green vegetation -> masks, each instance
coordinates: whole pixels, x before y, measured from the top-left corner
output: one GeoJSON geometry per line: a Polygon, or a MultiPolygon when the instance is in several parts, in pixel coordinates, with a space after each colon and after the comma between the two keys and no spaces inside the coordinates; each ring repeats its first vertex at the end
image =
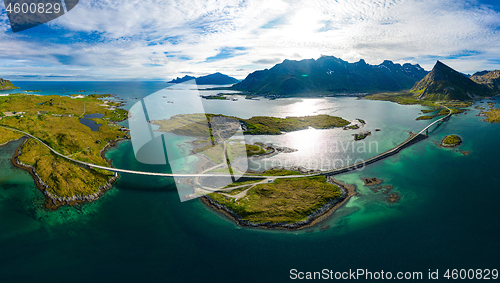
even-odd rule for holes
{"type": "Polygon", "coordinates": [[[366,138],[371,135],[371,132],[366,132],[364,133],[358,134],[354,134],[354,140],[357,141],[362,140],[366,138]]]}
{"type": "MultiPolygon", "coordinates": [[[[17,132],[12,131],[7,129],[0,128],[0,145],[2,145],[10,141],[15,140],[16,140],[22,137],[22,134],[17,132]]],[[[2,122],[0,119],[0,123],[2,122]]]]}
{"type": "MultiPolygon", "coordinates": [[[[232,183],[225,187],[224,188],[236,187],[238,186],[247,185],[251,185],[259,182],[263,180],[259,179],[254,179],[248,180],[248,177],[246,180],[244,177],[239,180],[244,180],[245,181],[237,181],[232,183]]],[[[235,195],[246,189],[248,189],[248,187],[242,187],[244,188],[236,189],[235,189],[230,192],[223,192],[231,195],[235,195]]],[[[224,172],[227,172],[227,169],[225,169],[226,171],[224,172]]]]}
{"type": "Polygon", "coordinates": [[[267,151],[265,149],[258,145],[250,145],[246,144],[246,148],[247,156],[260,155],[265,154],[267,151]]]}
{"type": "Polygon", "coordinates": [[[404,105],[420,105],[432,107],[439,107],[439,105],[432,101],[420,100],[415,97],[413,93],[407,92],[397,92],[393,93],[379,93],[366,96],[365,98],[373,100],[389,101],[404,105]]]}
{"type": "Polygon", "coordinates": [[[194,153],[201,153],[207,156],[210,160],[216,164],[219,164],[224,162],[224,156],[223,149],[224,149],[222,144],[218,144],[214,145],[210,144],[206,146],[195,150],[194,149],[194,153]]]}
{"type": "Polygon", "coordinates": [[[253,223],[263,223],[267,222],[276,223],[295,223],[306,219],[313,213],[329,202],[341,196],[341,192],[338,186],[327,183],[325,176],[318,176],[314,177],[310,177],[291,179],[279,179],[274,181],[274,183],[260,184],[248,190],[247,196],[236,201],[219,193],[208,194],[213,200],[227,207],[240,216],[243,220],[247,220],[253,223]]]}
{"type": "Polygon", "coordinates": [[[232,118],[238,120],[244,124],[247,128],[246,134],[259,135],[277,135],[283,132],[288,132],[305,129],[312,127],[318,129],[327,129],[337,127],[343,127],[351,123],[339,117],[324,115],[297,117],[278,118],[274,117],[258,116],[247,119],[243,119],[235,117],[222,115],[196,113],[198,114],[181,114],[174,116],[167,120],[152,121],[151,123],[161,127],[157,131],[167,132],[171,132],[178,135],[201,137],[208,137],[210,133],[207,121],[214,116],[220,116],[232,118]]]}
{"type": "MultiPolygon", "coordinates": [[[[452,107],[459,108],[470,107],[473,103],[469,101],[458,101],[454,100],[444,101],[433,101],[421,99],[418,99],[418,93],[414,92],[396,92],[394,93],[378,93],[366,96],[365,98],[373,100],[388,101],[395,102],[402,105],[418,105],[427,106],[435,108],[440,108],[442,104],[442,106],[452,107]]],[[[423,113],[431,113],[437,110],[422,110],[423,113]]]]}
{"type": "Polygon", "coordinates": [[[220,94],[216,95],[204,96],[201,96],[206,99],[226,100],[228,99],[224,96],[220,94]]]}
{"type": "Polygon", "coordinates": [[[87,98],[105,98],[112,97],[112,95],[110,94],[89,94],[91,95],[86,95],[87,98]]]}
{"type": "Polygon", "coordinates": [[[24,146],[19,160],[25,164],[32,165],[36,168],[37,173],[48,186],[48,191],[54,195],[62,197],[83,196],[90,195],[98,192],[98,188],[107,184],[108,180],[115,175],[109,171],[100,170],[86,169],[71,162],[55,155],[49,151],[49,149],[32,139],[31,138],[24,146]]]}
{"type": "Polygon", "coordinates": [[[352,125],[344,127],[344,129],[352,129],[353,130],[361,128],[358,126],[360,125],[354,124],[356,125],[352,125]]]}
{"type": "Polygon", "coordinates": [[[487,117],[487,119],[485,119],[485,121],[493,123],[500,123],[500,109],[492,109],[484,113],[487,117]]]}
{"type": "MultiPolygon", "coordinates": [[[[442,116],[448,115],[449,114],[449,110],[447,109],[441,109],[439,112],[434,115],[427,115],[421,116],[416,118],[416,120],[430,120],[437,117],[442,116]]],[[[451,109],[451,114],[458,114],[463,113],[467,110],[463,109],[458,109],[455,108],[451,109]]]]}
{"type": "Polygon", "coordinates": [[[251,145],[238,143],[234,143],[232,144],[228,144],[227,148],[227,152],[228,158],[232,161],[236,159],[237,157],[245,155],[250,157],[251,156],[265,154],[267,151],[260,146],[258,145],[251,145]]]}
{"type": "Polygon", "coordinates": [[[449,135],[445,137],[442,142],[442,145],[445,146],[453,147],[458,145],[462,143],[462,139],[458,136],[456,135],[449,135]]]}
{"type": "MultiPolygon", "coordinates": [[[[472,106],[472,102],[456,101],[434,101],[419,99],[416,97],[414,92],[401,92],[399,93],[380,93],[366,96],[365,98],[373,100],[389,101],[404,105],[421,105],[430,107],[435,108],[429,110],[425,109],[421,111],[426,114],[431,113],[436,111],[443,106],[452,107],[456,107],[451,109],[453,114],[459,114],[464,112],[467,110],[461,108],[472,106]]],[[[449,111],[446,109],[441,109],[439,112],[433,115],[424,115],[416,118],[416,120],[429,120],[441,116],[448,115],[449,111]]]]}
{"type": "MultiPolygon", "coordinates": [[[[227,143],[227,156],[232,163],[235,159],[240,156],[251,156],[265,154],[267,151],[258,145],[250,145],[238,143],[227,143]]],[[[212,161],[216,164],[219,164],[223,162],[223,145],[219,144],[213,145],[211,143],[203,147],[197,149],[192,152],[197,153],[201,153],[205,155],[212,161]]]]}
{"type": "Polygon", "coordinates": [[[244,121],[248,129],[245,133],[247,134],[260,135],[277,135],[282,133],[280,132],[288,132],[305,129],[312,127],[316,129],[325,129],[348,126],[350,122],[338,117],[326,115],[318,115],[316,116],[294,117],[281,118],[260,116],[253,117],[244,121]]]}
{"type": "Polygon", "coordinates": [[[425,116],[420,116],[415,119],[417,120],[430,120],[437,116],[435,116],[423,115],[425,116]]]}
{"type": "MultiPolygon", "coordinates": [[[[119,126],[106,120],[114,120],[119,118],[117,113],[123,113],[119,111],[111,111],[102,106],[102,101],[94,97],[77,98],[54,96],[38,96],[26,94],[15,94],[0,98],[0,112],[25,112],[22,117],[18,116],[6,117],[0,120],[0,124],[27,132],[38,138],[57,151],[72,158],[99,165],[108,166],[107,162],[101,158],[100,153],[108,142],[124,136],[119,126]],[[98,113],[105,115],[103,119],[92,119],[102,125],[97,132],[93,132],[86,126],[81,124],[78,117],[82,115],[84,110],[84,103],[87,114],[98,113]]],[[[88,195],[94,193],[112,177],[113,173],[105,171],[90,169],[86,169],[57,157],[46,148],[33,140],[31,140],[23,147],[22,154],[19,158],[21,162],[34,166],[37,172],[45,183],[49,186],[52,193],[63,197],[69,197],[79,195],[88,195]]],[[[121,117],[127,116],[120,114],[121,117]]]]}
{"type": "Polygon", "coordinates": [[[442,105],[452,108],[450,107],[459,108],[464,108],[472,106],[473,103],[469,101],[468,102],[460,101],[447,101],[445,102],[441,102],[440,105],[442,105]]]}

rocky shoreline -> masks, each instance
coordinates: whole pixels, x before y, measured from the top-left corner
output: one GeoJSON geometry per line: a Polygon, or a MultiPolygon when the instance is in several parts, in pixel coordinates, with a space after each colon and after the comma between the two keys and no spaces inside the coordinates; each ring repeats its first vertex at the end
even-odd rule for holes
{"type": "MultiPolygon", "coordinates": [[[[32,176],[37,186],[42,192],[46,198],[45,207],[52,210],[55,210],[61,206],[66,205],[72,206],[81,203],[94,201],[100,198],[105,192],[111,188],[113,184],[119,177],[118,173],[108,181],[106,185],[99,187],[97,192],[93,194],[84,196],[62,197],[54,195],[48,191],[48,186],[37,173],[34,166],[25,164],[18,159],[22,152],[22,148],[29,138],[23,137],[25,139],[17,149],[11,161],[13,165],[30,173],[32,176]]],[[[105,151],[111,147],[116,146],[117,142],[125,139],[121,138],[108,143],[105,148],[101,152],[101,157],[111,166],[110,161],[106,159],[104,155],[105,151]]]]}
{"type": "Polygon", "coordinates": [[[332,177],[328,175],[327,182],[337,185],[342,192],[341,197],[331,201],[309,216],[307,220],[294,223],[273,223],[269,222],[263,223],[253,223],[243,219],[237,214],[225,206],[218,203],[208,196],[206,195],[200,199],[209,207],[223,214],[234,221],[239,225],[243,227],[253,228],[289,230],[292,231],[299,230],[311,227],[326,219],[329,216],[335,211],[341,207],[353,196],[357,194],[355,185],[351,185],[345,184],[336,180],[332,177]]]}

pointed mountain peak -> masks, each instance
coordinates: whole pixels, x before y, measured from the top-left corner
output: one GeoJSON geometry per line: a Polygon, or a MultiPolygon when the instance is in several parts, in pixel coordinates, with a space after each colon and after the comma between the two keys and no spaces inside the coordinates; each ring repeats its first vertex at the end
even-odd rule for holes
{"type": "Polygon", "coordinates": [[[450,67],[438,60],[435,65],[434,64],[433,70],[446,69],[456,71],[454,70],[450,67]]]}
{"type": "Polygon", "coordinates": [[[412,90],[414,92],[418,95],[418,99],[437,100],[470,100],[478,96],[487,95],[487,90],[482,86],[476,83],[461,73],[444,64],[440,61],[437,61],[431,72],[420,81],[416,83],[412,90]]]}

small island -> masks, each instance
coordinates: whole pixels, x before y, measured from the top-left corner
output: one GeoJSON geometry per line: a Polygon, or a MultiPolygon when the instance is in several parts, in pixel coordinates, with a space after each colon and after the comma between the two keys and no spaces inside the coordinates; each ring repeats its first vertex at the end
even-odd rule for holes
{"type": "Polygon", "coordinates": [[[355,141],[359,141],[364,139],[371,135],[372,134],[371,131],[366,132],[357,134],[353,134],[354,138],[355,141]]]}
{"type": "Polygon", "coordinates": [[[380,179],[373,177],[375,178],[362,178],[362,179],[366,186],[378,185],[382,183],[383,181],[380,179]]]}
{"type": "Polygon", "coordinates": [[[491,109],[488,111],[483,113],[488,117],[484,120],[491,123],[500,123],[500,109],[491,109]]]}
{"type": "Polygon", "coordinates": [[[459,136],[455,135],[448,135],[442,140],[441,145],[441,146],[448,147],[455,147],[461,144],[462,143],[462,139],[459,136]]]}
{"type": "Polygon", "coordinates": [[[354,186],[344,184],[330,177],[322,176],[287,179],[271,179],[267,182],[260,182],[249,187],[236,189],[228,193],[220,192],[209,194],[202,199],[206,204],[224,214],[242,226],[260,228],[298,230],[314,225],[341,206],[352,196],[356,194],[354,186]]]}

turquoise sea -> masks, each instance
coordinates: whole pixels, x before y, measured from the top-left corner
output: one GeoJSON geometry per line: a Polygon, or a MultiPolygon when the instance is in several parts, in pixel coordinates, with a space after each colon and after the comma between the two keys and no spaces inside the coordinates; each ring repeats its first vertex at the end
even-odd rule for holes
{"type": "MultiPolygon", "coordinates": [[[[97,202],[76,207],[66,207],[54,212],[43,209],[43,197],[28,173],[12,166],[9,159],[20,142],[14,142],[0,148],[0,282],[282,282],[290,280],[290,270],[312,272],[327,269],[341,272],[358,269],[366,269],[372,272],[422,272],[425,280],[429,271],[439,270],[440,283],[447,269],[500,269],[500,212],[499,157],[500,124],[484,123],[475,108],[465,114],[458,115],[431,132],[430,137],[385,160],[368,166],[361,171],[336,176],[340,181],[356,184],[359,194],[317,227],[295,232],[262,230],[242,228],[205,206],[198,200],[180,202],[174,179],[125,175],[97,202]],[[376,193],[363,185],[361,177],[377,177],[385,181],[382,185],[392,185],[401,198],[397,204],[389,204],[383,191],[376,193]],[[448,134],[459,134],[465,142],[457,149],[440,148],[436,145],[448,134]],[[466,156],[457,150],[470,151],[466,156]]],[[[390,102],[365,101],[347,98],[258,100],[205,101],[205,111],[247,118],[258,115],[286,116],[320,114],[336,115],[351,120],[358,118],[366,120],[366,130],[382,129],[365,140],[379,142],[379,153],[405,140],[409,131],[418,132],[429,121],[414,121],[423,107],[398,105],[390,102]]],[[[170,85],[160,82],[13,82],[23,89],[39,89],[45,94],[68,95],[84,90],[115,94],[125,100],[129,109],[139,99],[170,85]]],[[[333,157],[338,153],[331,151],[328,141],[334,138],[345,143],[350,141],[350,134],[340,130],[305,130],[272,138],[272,142],[298,148],[296,160],[303,160],[307,166],[307,156],[319,156],[324,149],[333,157]]],[[[143,171],[170,172],[169,166],[147,165],[137,162],[130,142],[126,141],[106,153],[115,167],[143,171]]],[[[365,158],[377,153],[356,151],[355,156],[365,158]]],[[[176,91],[164,90],[174,97],[176,91]]],[[[346,157],[346,152],[341,152],[340,158],[346,157]]],[[[190,111],[179,107],[178,111],[190,111]]]]}

